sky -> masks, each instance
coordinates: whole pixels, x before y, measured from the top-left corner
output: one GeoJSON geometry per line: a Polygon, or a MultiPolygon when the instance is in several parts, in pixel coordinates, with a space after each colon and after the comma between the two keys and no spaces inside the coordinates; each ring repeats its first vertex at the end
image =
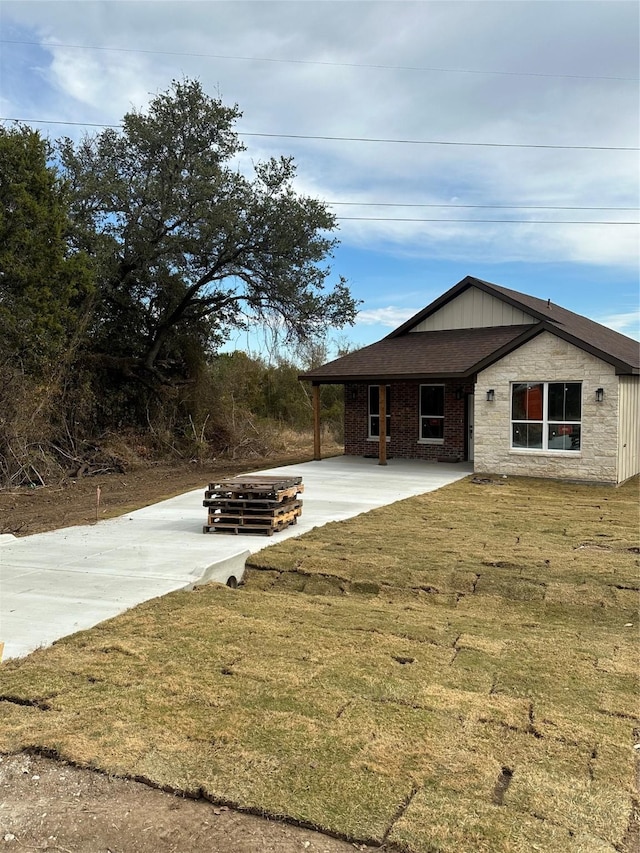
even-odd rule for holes
{"type": "MultiPolygon", "coordinates": [[[[243,110],[237,128],[246,147],[246,165],[272,156],[291,155],[297,164],[296,189],[326,201],[338,218],[340,243],[332,260],[332,282],[344,275],[361,309],[354,327],[328,332],[330,346],[364,346],[382,337],[469,274],[554,302],[634,337],[639,337],[640,101],[640,5],[633,0],[447,0],[434,2],[297,0],[293,2],[102,1],[4,0],[0,5],[0,117],[28,123],[53,138],[97,131],[92,125],[117,124],[131,108],[143,109],[153,95],[168,89],[173,79],[198,79],[207,93],[243,110]]],[[[257,337],[237,335],[229,346],[255,349],[257,337]]]]}

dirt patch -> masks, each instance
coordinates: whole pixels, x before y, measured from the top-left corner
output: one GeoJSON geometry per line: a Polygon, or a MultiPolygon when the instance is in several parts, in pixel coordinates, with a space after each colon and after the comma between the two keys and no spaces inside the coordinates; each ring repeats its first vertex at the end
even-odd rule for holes
{"type": "Polygon", "coordinates": [[[156,853],[160,850],[170,853],[255,853],[260,850],[264,853],[342,853],[371,850],[290,825],[244,814],[200,800],[188,800],[152,789],[140,783],[108,776],[38,756],[21,754],[0,757],[0,850],[72,851],[76,853],[156,853]]]}
{"type": "MultiPolygon", "coordinates": [[[[202,488],[215,479],[232,476],[248,471],[307,461],[313,457],[302,453],[297,447],[292,453],[264,459],[215,460],[209,464],[192,462],[173,465],[152,465],[122,473],[104,474],[35,488],[21,487],[10,489],[0,489],[0,534],[28,535],[69,526],[88,524],[125,513],[195,489],[202,488]]],[[[337,446],[325,454],[341,452],[337,446]]]]}

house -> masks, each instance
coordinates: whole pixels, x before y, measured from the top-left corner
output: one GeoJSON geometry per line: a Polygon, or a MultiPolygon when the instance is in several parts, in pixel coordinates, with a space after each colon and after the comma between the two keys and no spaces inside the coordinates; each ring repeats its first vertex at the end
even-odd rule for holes
{"type": "Polygon", "coordinates": [[[551,302],[468,276],[380,341],[303,374],[300,378],[313,383],[315,456],[320,459],[319,387],[323,384],[342,384],[345,396],[345,454],[377,457],[382,465],[391,457],[451,462],[472,461],[476,473],[535,476],[617,484],[640,472],[640,343],[551,302]]]}

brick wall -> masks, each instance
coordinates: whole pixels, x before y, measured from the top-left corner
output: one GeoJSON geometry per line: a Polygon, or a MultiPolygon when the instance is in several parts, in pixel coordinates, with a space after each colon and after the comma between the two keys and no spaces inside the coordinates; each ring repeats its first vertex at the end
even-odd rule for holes
{"type": "MultiPolygon", "coordinates": [[[[387,458],[411,458],[435,461],[460,461],[465,458],[466,400],[464,394],[473,393],[473,384],[439,382],[435,380],[431,384],[445,384],[444,435],[444,444],[427,444],[419,441],[419,392],[420,382],[400,382],[390,383],[391,393],[391,412],[390,439],[387,443],[387,458]],[[456,392],[460,389],[463,393],[462,399],[456,399],[456,392]]],[[[346,384],[345,389],[345,455],[378,457],[378,439],[368,439],[368,384],[346,384]]]]}
{"type": "Polygon", "coordinates": [[[477,473],[493,473],[617,483],[618,379],[612,366],[545,331],[478,375],[475,402],[475,455],[474,468],[477,473]],[[582,381],[582,424],[580,453],[510,450],[510,383],[526,381],[582,381]],[[595,389],[604,388],[604,402],[595,403],[595,389]],[[495,389],[495,402],[486,402],[486,389],[495,389]]]}

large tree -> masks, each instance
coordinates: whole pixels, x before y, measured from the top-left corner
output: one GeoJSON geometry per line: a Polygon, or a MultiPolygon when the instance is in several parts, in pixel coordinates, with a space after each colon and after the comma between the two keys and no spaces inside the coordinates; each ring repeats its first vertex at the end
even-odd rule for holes
{"type": "Polygon", "coordinates": [[[67,188],[50,162],[50,144],[32,129],[18,125],[10,128],[0,127],[0,363],[13,365],[25,373],[46,374],[49,369],[58,369],[60,357],[68,352],[70,339],[76,337],[80,318],[86,307],[86,298],[92,289],[92,278],[87,256],[71,247],[67,188]]]}
{"type": "Polygon", "coordinates": [[[48,141],[30,128],[18,125],[0,128],[0,484],[42,483],[49,472],[54,458],[71,459],[86,397],[80,392],[75,360],[91,315],[93,287],[93,274],[89,257],[72,245],[68,203],[68,189],[50,160],[52,152],[48,141]]]}
{"type": "Polygon", "coordinates": [[[92,252],[100,265],[102,301],[93,331],[95,345],[113,365],[119,361],[129,374],[155,384],[189,376],[189,352],[212,350],[233,329],[251,322],[278,321],[291,339],[305,340],[332,325],[340,327],[353,321],[357,307],[342,279],[325,289],[330,270],[327,264],[336,241],[331,235],[336,226],[335,218],[320,201],[294,192],[295,165],[288,157],[256,164],[250,177],[240,171],[236,157],[243,149],[234,126],[240,111],[206,95],[198,81],[174,81],[168,91],[153,98],[145,112],[135,110],[124,115],[121,130],[108,129],[77,144],[65,139],[59,146],[61,164],[73,190],[77,247],[92,252]]]}

